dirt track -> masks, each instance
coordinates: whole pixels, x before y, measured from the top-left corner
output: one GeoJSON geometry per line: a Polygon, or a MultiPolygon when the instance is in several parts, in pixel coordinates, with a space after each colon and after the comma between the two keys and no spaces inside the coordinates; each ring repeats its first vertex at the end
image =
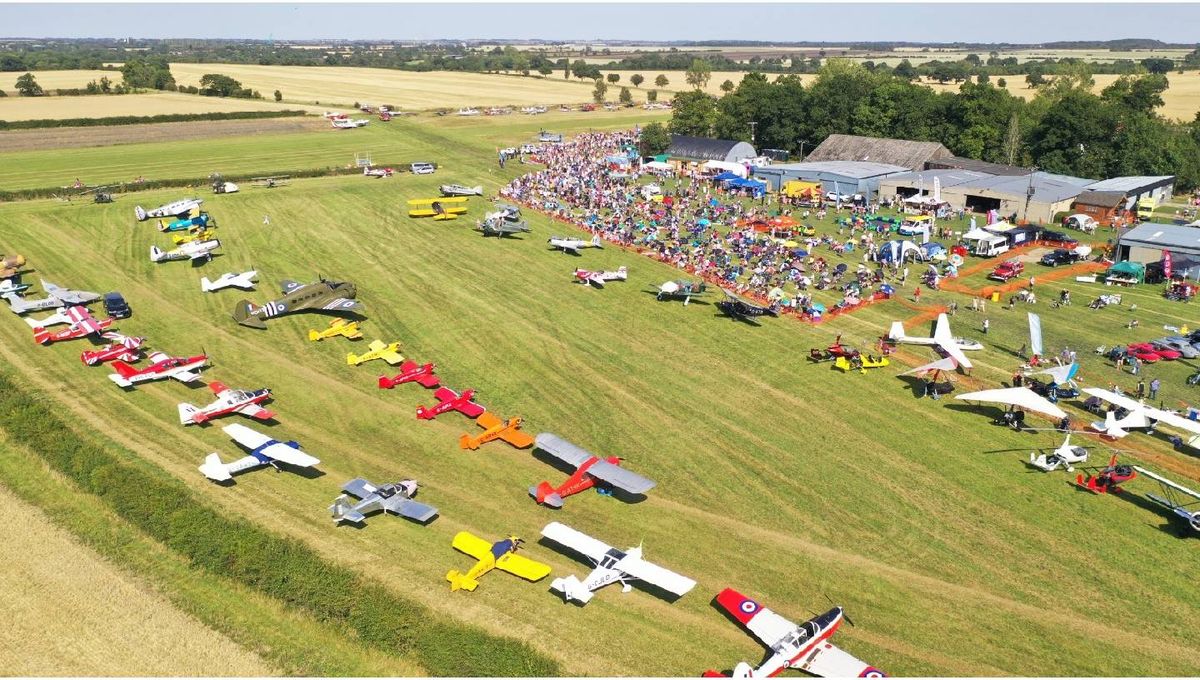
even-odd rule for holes
{"type": "Polygon", "coordinates": [[[302,132],[326,127],[325,121],[314,116],[251,120],[198,121],[138,124],[114,126],[47,128],[43,129],[0,131],[0,152],[104,146],[124,144],[188,140],[269,133],[302,132]]]}

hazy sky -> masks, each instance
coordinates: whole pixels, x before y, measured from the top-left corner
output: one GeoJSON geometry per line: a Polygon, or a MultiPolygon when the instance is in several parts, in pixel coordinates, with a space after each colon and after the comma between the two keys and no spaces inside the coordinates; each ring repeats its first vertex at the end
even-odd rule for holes
{"type": "Polygon", "coordinates": [[[1136,37],[1175,42],[1200,42],[1200,5],[1100,4],[866,4],[841,2],[826,4],[465,4],[443,2],[431,4],[0,4],[0,37],[169,37],[283,39],[396,39],[537,38],[557,40],[618,39],[661,40],[748,39],[786,41],[810,40],[831,42],[859,40],[1002,42],[1030,43],[1057,40],[1091,40],[1136,37]]]}

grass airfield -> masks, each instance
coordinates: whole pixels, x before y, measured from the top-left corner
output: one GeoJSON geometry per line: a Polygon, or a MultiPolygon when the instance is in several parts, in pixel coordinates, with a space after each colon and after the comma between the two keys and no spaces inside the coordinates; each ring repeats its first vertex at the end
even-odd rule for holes
{"type": "MultiPolygon", "coordinates": [[[[223,254],[204,267],[147,261],[148,246],[170,240],[131,216],[134,204],[157,205],[189,192],[174,190],[124,195],[113,205],[40,201],[0,204],[0,251],[25,253],[39,276],[64,286],[125,293],[136,315],[118,326],[173,354],[207,351],[214,360],[204,379],[275,390],[279,424],[259,428],[280,439],[295,439],[322,461],[317,479],[262,470],[241,475],[232,487],[213,486],[196,471],[205,454],[242,455],[217,425],[180,427],[175,404],[210,402],[208,389],[158,382],[124,393],[77,359],[83,340],[40,348],[15,315],[0,323],[0,356],[31,388],[44,393],[89,435],[124,446],[137,461],[184,481],[209,504],[293,538],[449,618],[529,642],[573,675],[684,675],[761,658],[761,647],[708,603],[720,588],[735,587],[797,622],[837,602],[855,619],[834,638],[837,645],[894,675],[1196,675],[1200,669],[1194,614],[1200,603],[1187,570],[1196,547],[1174,518],[1135,501],[1077,492],[1064,474],[1031,472],[1022,464],[1031,449],[1061,443],[1055,432],[1017,433],[990,424],[993,409],[915,398],[915,384],[895,374],[932,356],[921,347],[904,347],[891,367],[849,376],[806,359],[808,349],[842,339],[866,350],[889,325],[957,299],[956,334],[982,337],[965,295],[923,291],[920,304],[893,300],[814,326],[783,317],[751,327],[718,317],[710,304],[657,303],[650,288],[682,274],[675,269],[611,247],[574,257],[550,251],[544,239],[570,230],[526,211],[534,232],[519,239],[486,240],[470,229],[486,203],[473,198],[467,219],[442,223],[405,217],[404,200],[435,195],[440,183],[483,184],[489,193],[530,166],[495,167],[495,146],[522,142],[547,124],[539,117],[514,125],[451,119],[369,126],[360,137],[291,137],[306,163],[344,164],[356,144],[443,163],[436,176],[370,180],[358,176],[296,181],[286,187],[204,198],[219,227],[223,254]],[[457,449],[458,434],[479,429],[457,413],[417,422],[413,409],[433,403],[430,392],[412,384],[379,391],[375,376],[393,370],[381,363],[347,367],[344,356],[375,338],[401,341],[404,356],[436,363],[445,386],[478,389],[478,401],[501,416],[524,415],[528,432],[552,431],[598,454],[624,456],[629,467],[659,482],[644,502],[628,504],[590,492],[569,498],[558,513],[535,506],[525,490],[543,479],[558,485],[566,473],[498,442],[472,453],[457,449]],[[490,540],[513,531],[529,540],[527,556],[550,563],[556,576],[586,573],[589,567],[536,541],[540,527],[556,519],[621,548],[644,542],[648,559],[698,580],[698,587],[673,605],[643,591],[602,590],[586,608],[564,605],[547,587],[500,573],[487,575],[476,593],[450,593],[443,574],[472,564],[449,546],[455,532],[466,529],[490,540]],[[304,335],[328,320],[315,314],[272,319],[266,332],[238,326],[228,317],[237,299],[272,300],[282,279],[315,280],[317,275],[354,281],[366,306],[365,341],[309,343],[304,335]],[[415,476],[442,516],[425,529],[392,517],[372,516],[364,528],[334,527],[326,511],[344,481],[359,475],[380,483],[415,476]],[[250,268],[260,270],[258,292],[200,293],[198,279],[250,268]],[[573,268],[610,269],[628,265],[630,279],[596,291],[570,282],[573,268]]],[[[1123,292],[1139,309],[1088,310],[1085,303],[1105,288],[1072,282],[1042,286],[1039,305],[1048,346],[1078,349],[1084,385],[1136,382],[1090,354],[1095,345],[1157,337],[1164,323],[1195,325],[1189,306],[1163,300],[1154,286],[1123,292]],[[1049,310],[1050,292],[1071,288],[1075,306],[1049,310]],[[1123,328],[1131,315],[1141,319],[1140,330],[1123,328]]],[[[993,387],[1010,376],[1026,332],[1024,314],[988,303],[992,328],[958,392],[993,387]]],[[[1200,467],[1192,455],[1171,451],[1163,435],[1134,434],[1117,445],[1139,463],[1200,486],[1200,467]]],[[[98,170],[122,157],[141,158],[162,174],[198,165],[202,150],[184,143],[99,150],[89,161],[98,170]]],[[[251,137],[199,168],[279,167],[284,142],[251,137]]],[[[1191,399],[1186,361],[1145,370],[1162,378],[1167,406],[1191,399]]],[[[76,174],[74,159],[61,154],[20,170],[31,187],[76,174]]],[[[16,474],[14,462],[0,469],[0,483],[11,485],[16,474]]],[[[1129,491],[1155,490],[1141,479],[1129,491]]]]}

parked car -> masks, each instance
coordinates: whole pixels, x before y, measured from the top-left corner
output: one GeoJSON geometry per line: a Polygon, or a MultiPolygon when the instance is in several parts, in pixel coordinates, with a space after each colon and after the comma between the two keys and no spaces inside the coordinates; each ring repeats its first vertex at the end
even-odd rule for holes
{"type": "Polygon", "coordinates": [[[1170,336],[1155,340],[1150,343],[1157,351],[1161,349],[1177,351],[1183,358],[1190,359],[1200,357],[1200,352],[1185,338],[1177,336],[1170,336]]]}
{"type": "Polygon", "coordinates": [[[1078,240],[1070,236],[1063,232],[1046,230],[1042,232],[1040,240],[1061,243],[1068,249],[1074,248],[1078,244],[1078,240]]]}
{"type": "Polygon", "coordinates": [[[415,162],[410,165],[412,173],[420,175],[429,174],[433,174],[435,171],[435,167],[433,164],[425,162],[415,162]]]}
{"type": "Polygon", "coordinates": [[[1024,270],[1024,264],[1015,258],[1001,263],[990,273],[989,278],[1006,282],[1022,274],[1024,270]]]}
{"type": "Polygon", "coordinates": [[[1180,352],[1170,349],[1159,349],[1148,343],[1135,343],[1128,346],[1130,353],[1142,359],[1139,353],[1151,353],[1164,360],[1174,360],[1178,359],[1182,356],[1180,352]]]}
{"type": "Polygon", "coordinates": [[[1160,355],[1152,350],[1154,349],[1148,344],[1131,344],[1126,349],[1127,355],[1135,357],[1139,360],[1146,363],[1155,363],[1160,359],[1160,355]]]}
{"type": "Polygon", "coordinates": [[[122,319],[129,318],[132,314],[132,310],[119,292],[114,291],[105,294],[103,298],[103,302],[106,314],[110,317],[116,319],[122,319]]]}
{"type": "Polygon", "coordinates": [[[1079,261],[1081,257],[1076,251],[1063,248],[1058,248],[1044,255],[1040,260],[1040,264],[1053,267],[1064,264],[1072,264],[1079,261]]]}

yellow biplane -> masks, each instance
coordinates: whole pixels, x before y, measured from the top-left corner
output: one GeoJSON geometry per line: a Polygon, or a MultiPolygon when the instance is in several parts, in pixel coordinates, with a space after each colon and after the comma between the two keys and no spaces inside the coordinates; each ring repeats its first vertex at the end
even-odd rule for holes
{"type": "Polygon", "coordinates": [[[193,227],[189,229],[186,234],[173,236],[172,240],[174,244],[179,245],[190,242],[208,240],[215,237],[214,227],[203,226],[205,227],[193,227]]]}
{"type": "Polygon", "coordinates": [[[454,548],[476,559],[477,563],[465,574],[457,570],[450,570],[446,576],[451,585],[451,591],[463,590],[474,591],[478,585],[479,578],[496,568],[530,581],[537,581],[547,576],[551,571],[551,566],[514,554],[524,541],[514,535],[492,544],[466,531],[462,531],[455,535],[452,544],[454,548]]]}
{"type": "Polygon", "coordinates": [[[319,331],[310,329],[308,333],[308,339],[313,342],[340,336],[352,340],[362,339],[363,335],[358,326],[359,322],[355,321],[348,321],[342,318],[336,318],[331,321],[326,329],[319,331]]]}
{"type": "Polygon", "coordinates": [[[382,359],[392,365],[397,365],[403,361],[403,357],[399,353],[400,342],[399,341],[387,344],[379,340],[373,340],[368,346],[368,351],[360,355],[356,355],[350,352],[347,356],[347,363],[350,365],[358,365],[371,360],[378,359],[382,359]]]}
{"type": "Polygon", "coordinates": [[[414,218],[425,217],[433,217],[436,221],[457,219],[457,215],[464,214],[467,210],[468,197],[450,197],[448,198],[412,199],[407,202],[409,207],[409,216],[414,218]]]}
{"type": "Polygon", "coordinates": [[[526,448],[534,444],[534,437],[519,430],[523,419],[519,417],[512,418],[507,421],[503,421],[488,410],[476,418],[476,423],[484,428],[484,432],[474,437],[464,433],[460,438],[460,448],[465,449],[476,450],[483,444],[497,439],[501,439],[517,449],[526,448]]]}

